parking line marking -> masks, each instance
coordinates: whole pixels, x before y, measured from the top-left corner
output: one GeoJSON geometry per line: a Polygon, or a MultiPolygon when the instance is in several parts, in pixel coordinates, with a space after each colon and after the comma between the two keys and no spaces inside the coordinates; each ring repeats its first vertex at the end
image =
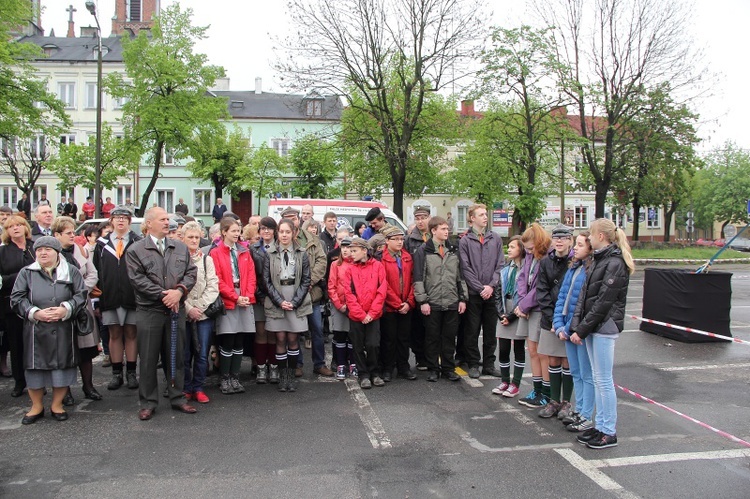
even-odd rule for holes
{"type": "Polygon", "coordinates": [[[736,363],[732,364],[728,364],[696,365],[684,366],[664,367],[660,367],[656,369],[664,372],[686,371],[699,370],[720,369],[729,368],[743,368],[750,367],[750,363],[736,363]]]}
{"type": "Polygon", "coordinates": [[[750,449],[729,449],[731,450],[707,451],[697,452],[675,453],[652,455],[633,456],[589,461],[590,464],[599,468],[604,467],[614,467],[638,465],[663,463],[685,461],[723,459],[735,459],[739,458],[750,457],[750,449]]]}
{"type": "Polygon", "coordinates": [[[557,448],[553,450],[557,453],[582,473],[603,489],[611,491],[624,491],[623,487],[604,473],[598,469],[599,468],[583,458],[578,454],[572,450],[567,448],[557,448]]]}
{"type": "Polygon", "coordinates": [[[347,379],[345,382],[347,389],[357,404],[358,408],[358,414],[364,426],[368,437],[374,449],[387,449],[392,447],[392,444],[386,433],[382,424],[356,379],[347,379]]]}

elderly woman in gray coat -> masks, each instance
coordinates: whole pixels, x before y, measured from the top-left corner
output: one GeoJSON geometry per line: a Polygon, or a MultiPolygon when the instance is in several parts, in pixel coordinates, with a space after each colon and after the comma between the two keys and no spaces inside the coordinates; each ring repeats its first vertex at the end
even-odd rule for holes
{"type": "Polygon", "coordinates": [[[76,383],[76,332],[73,326],[73,320],[84,307],[88,291],[80,272],[59,255],[62,250],[60,242],[52,236],[42,236],[34,244],[36,261],[20,270],[11,294],[11,306],[18,315],[24,318],[24,328],[23,333],[25,374],[32,407],[22,420],[22,424],[32,424],[44,415],[43,396],[45,387],[51,385],[53,389],[53,398],[50,410],[52,417],[60,422],[69,418],[63,407],[63,399],[69,386],[76,383]]]}

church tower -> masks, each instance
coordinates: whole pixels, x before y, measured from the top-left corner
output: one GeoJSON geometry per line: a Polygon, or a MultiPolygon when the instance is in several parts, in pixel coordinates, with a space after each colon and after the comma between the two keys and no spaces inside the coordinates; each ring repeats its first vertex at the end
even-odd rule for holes
{"type": "Polygon", "coordinates": [[[115,9],[115,14],[112,20],[112,35],[119,35],[129,33],[136,36],[142,29],[150,29],[153,24],[153,19],[160,11],[160,0],[116,0],[115,9]]]}

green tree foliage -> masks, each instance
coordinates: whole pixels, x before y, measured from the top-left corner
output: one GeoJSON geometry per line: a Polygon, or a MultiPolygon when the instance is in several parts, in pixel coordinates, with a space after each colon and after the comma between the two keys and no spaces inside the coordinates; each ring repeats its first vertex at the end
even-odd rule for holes
{"type": "Polygon", "coordinates": [[[47,82],[35,75],[35,70],[30,61],[43,58],[41,48],[29,43],[21,43],[14,41],[14,33],[32,18],[32,5],[28,0],[3,0],[0,4],[0,137],[10,141],[14,138],[28,139],[37,134],[53,136],[70,125],[70,120],[64,109],[64,104],[52,93],[47,90],[47,82]]]}
{"type": "Polygon", "coordinates": [[[197,133],[194,140],[190,146],[190,156],[192,160],[187,166],[193,177],[210,182],[214,186],[216,198],[222,198],[225,188],[233,195],[239,192],[238,172],[247,165],[251,154],[249,136],[246,136],[240,128],[236,126],[229,132],[225,126],[218,127],[201,127],[197,133]]]}
{"type": "Polygon", "coordinates": [[[207,55],[194,53],[195,42],[205,38],[207,27],[196,27],[191,24],[192,9],[181,10],[178,3],[164,9],[156,19],[149,36],[143,30],[136,39],[123,38],[123,57],[126,69],[126,78],[119,74],[108,75],[106,82],[108,93],[114,97],[128,99],[123,108],[123,123],[126,141],[132,144],[140,144],[143,152],[148,154],[149,165],[153,167],[152,178],[143,193],[140,205],[141,213],[146,210],[150,196],[157,182],[164,152],[167,147],[175,153],[175,157],[181,157],[188,153],[195,140],[197,129],[202,129],[223,127],[219,120],[227,115],[225,100],[216,98],[207,93],[207,89],[224,73],[223,68],[207,64],[207,55]]]}
{"type": "Polygon", "coordinates": [[[342,187],[333,185],[334,180],[341,170],[340,163],[340,154],[336,144],[322,139],[314,134],[309,134],[296,141],[289,155],[289,163],[291,171],[297,178],[294,187],[294,195],[300,197],[318,199],[338,197],[342,192],[342,187]]]}
{"type": "MultiPolygon", "coordinates": [[[[365,102],[373,97],[358,97],[354,89],[350,97],[355,104],[344,110],[339,138],[342,149],[346,188],[355,191],[361,196],[373,193],[377,198],[392,188],[395,193],[394,175],[400,176],[388,158],[391,153],[388,149],[394,145],[391,140],[384,140],[384,127],[390,129],[394,124],[385,124],[367,109],[365,102]]],[[[440,172],[450,166],[444,161],[447,145],[454,142],[457,136],[459,123],[454,99],[431,93],[424,97],[419,125],[410,132],[409,145],[399,159],[404,164],[402,185],[399,190],[406,196],[418,196],[442,186],[440,180],[440,172]]],[[[391,112],[390,120],[396,123],[409,118],[400,111],[404,107],[398,100],[401,94],[395,90],[387,93],[390,99],[387,104],[391,112]]]]}
{"type": "MultiPolygon", "coordinates": [[[[78,186],[87,189],[95,189],[95,173],[96,141],[92,137],[87,144],[79,144],[61,145],[56,158],[50,162],[48,169],[61,179],[57,186],[59,190],[71,190],[78,186]]],[[[118,179],[134,172],[140,163],[140,148],[114,135],[111,128],[105,124],[102,130],[101,185],[107,189],[113,189],[117,184],[118,179]]]]}
{"type": "Polygon", "coordinates": [[[724,226],[729,223],[748,223],[747,202],[750,197],[750,153],[746,150],[739,148],[734,142],[727,142],[722,147],[712,150],[705,159],[706,165],[699,175],[694,201],[697,221],[702,224],[707,220],[722,222],[724,226]]]}
{"type": "Polygon", "coordinates": [[[258,200],[257,214],[260,215],[260,199],[271,197],[282,189],[280,179],[288,169],[288,163],[284,157],[279,156],[277,152],[264,143],[258,148],[252,151],[249,160],[237,170],[235,186],[237,190],[251,190],[256,193],[258,200]]]}

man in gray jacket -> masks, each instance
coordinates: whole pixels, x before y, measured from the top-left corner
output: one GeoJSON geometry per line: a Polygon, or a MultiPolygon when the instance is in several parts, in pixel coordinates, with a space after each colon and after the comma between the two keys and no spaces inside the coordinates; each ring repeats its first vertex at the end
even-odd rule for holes
{"type": "Polygon", "coordinates": [[[196,413],[196,409],[188,403],[183,393],[184,379],[184,344],[186,315],[184,301],[196,282],[197,268],[192,261],[187,246],[178,240],[168,238],[170,218],[167,212],[160,207],[148,209],[144,222],[149,235],[132,245],[125,254],[128,268],[128,273],[136,298],[136,313],[138,328],[138,351],[140,359],[140,380],[139,395],[141,407],[139,414],[141,420],[150,420],[158,405],[157,363],[163,351],[168,375],[168,394],[172,408],[188,414],[196,413]]]}
{"type": "Polygon", "coordinates": [[[483,330],[482,355],[481,360],[482,374],[500,377],[500,371],[495,368],[496,330],[498,320],[493,293],[500,282],[500,275],[504,261],[502,238],[488,229],[488,215],[486,206],[482,204],[474,204],[467,210],[471,228],[460,241],[459,246],[463,277],[468,287],[469,299],[464,334],[464,358],[469,367],[468,375],[472,378],[479,378],[480,353],[478,345],[479,331],[483,330]]]}

